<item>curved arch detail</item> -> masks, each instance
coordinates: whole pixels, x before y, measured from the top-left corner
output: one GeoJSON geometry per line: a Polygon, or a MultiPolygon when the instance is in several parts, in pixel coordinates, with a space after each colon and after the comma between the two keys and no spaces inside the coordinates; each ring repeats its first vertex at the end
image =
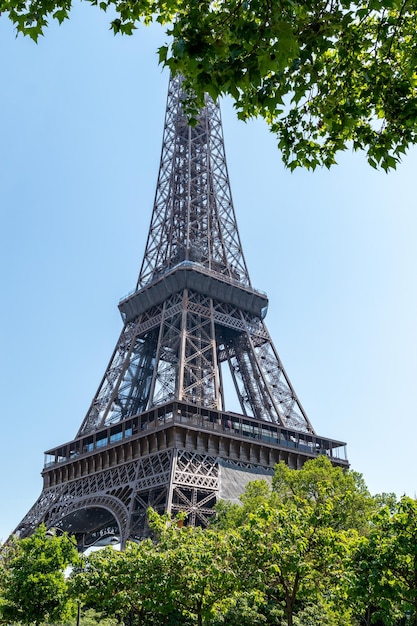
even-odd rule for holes
{"type": "Polygon", "coordinates": [[[80,510],[99,508],[104,509],[112,515],[118,525],[121,542],[124,544],[127,538],[127,528],[129,515],[126,507],[120,500],[110,495],[86,495],[88,496],[78,498],[74,501],[69,502],[68,504],[60,500],[45,512],[44,519],[45,524],[50,527],[59,525],[66,517],[80,510]]]}

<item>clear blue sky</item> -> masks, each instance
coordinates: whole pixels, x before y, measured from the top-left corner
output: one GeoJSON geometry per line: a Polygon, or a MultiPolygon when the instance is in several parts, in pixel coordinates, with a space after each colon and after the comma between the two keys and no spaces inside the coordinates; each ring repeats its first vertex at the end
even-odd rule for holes
{"type": "MultiPolygon", "coordinates": [[[[156,48],[166,41],[160,30],[143,28],[131,38],[114,37],[108,30],[109,17],[86,4],[75,6],[70,22],[50,28],[38,45],[16,36],[5,15],[0,17],[0,252],[1,292],[0,325],[1,373],[0,538],[6,539],[40,494],[44,450],[74,438],[102,377],[122,326],[116,303],[134,287],[143,254],[158,171],[168,78],[157,65],[156,48]]],[[[268,293],[270,304],[266,322],[288,374],[318,434],[347,441],[351,467],[362,473],[371,491],[416,495],[416,470],[417,246],[417,215],[415,187],[417,150],[410,151],[396,173],[373,172],[362,155],[345,153],[331,171],[289,173],[283,167],[273,138],[261,122],[244,124],[235,120],[230,101],[222,102],[224,131],[232,190],[245,256],[254,286],[268,293]]]]}

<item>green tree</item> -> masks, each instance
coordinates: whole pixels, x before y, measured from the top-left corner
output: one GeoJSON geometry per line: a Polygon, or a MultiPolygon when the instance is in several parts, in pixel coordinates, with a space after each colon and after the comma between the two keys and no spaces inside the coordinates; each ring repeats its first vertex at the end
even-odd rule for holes
{"type": "Polygon", "coordinates": [[[226,533],[220,530],[189,527],[180,527],[178,523],[184,516],[170,520],[168,515],[160,516],[150,509],[149,514],[151,527],[157,538],[156,542],[148,539],[139,543],[129,542],[123,552],[106,549],[91,554],[87,559],[84,567],[72,577],[73,596],[80,598],[83,605],[92,607],[107,616],[116,616],[126,624],[134,622],[141,626],[162,625],[198,625],[209,624],[215,613],[228,603],[239,583],[236,566],[233,560],[233,542],[226,533]]]}
{"type": "Polygon", "coordinates": [[[124,551],[116,551],[110,547],[94,552],[85,558],[84,565],[71,578],[71,588],[73,596],[79,599],[83,606],[89,606],[109,617],[116,617],[128,625],[133,621],[140,625],[151,624],[163,624],[160,600],[165,601],[166,595],[165,573],[162,560],[154,543],[149,539],[138,543],[128,542],[124,551]]]}
{"type": "Polygon", "coordinates": [[[3,610],[7,604],[5,600],[5,593],[7,586],[7,579],[10,563],[16,554],[17,545],[17,541],[16,537],[12,536],[7,543],[3,544],[0,549],[0,622],[1,624],[7,621],[3,614],[3,610]]]}
{"type": "Polygon", "coordinates": [[[332,466],[327,457],[322,456],[305,464],[302,469],[294,470],[282,463],[276,466],[271,486],[263,480],[251,483],[241,498],[242,505],[219,504],[217,524],[222,528],[238,528],[241,543],[235,557],[244,588],[261,594],[262,600],[258,602],[259,609],[269,620],[273,610],[278,621],[277,607],[282,607],[287,626],[304,623],[348,624],[352,616],[347,599],[347,585],[346,574],[352,553],[359,536],[369,534],[369,517],[378,505],[368,492],[361,475],[332,466]]]}
{"type": "MultiPolygon", "coordinates": [[[[231,596],[226,606],[224,604],[215,611],[211,622],[212,626],[267,626],[269,622],[267,615],[269,612],[265,598],[256,590],[241,590],[231,596]]],[[[282,610],[280,617],[283,615],[282,610]]]]}
{"type": "MultiPolygon", "coordinates": [[[[86,608],[88,609],[83,610],[80,616],[80,626],[120,626],[120,622],[114,617],[106,617],[101,613],[91,608],[86,608]]],[[[62,626],[74,626],[74,619],[72,619],[62,623],[62,626]]]]}
{"type": "Polygon", "coordinates": [[[232,532],[213,528],[203,529],[199,527],[181,526],[177,518],[170,523],[165,516],[160,517],[154,512],[150,511],[150,524],[158,533],[157,551],[163,560],[167,586],[164,591],[165,599],[160,598],[160,607],[165,601],[165,612],[170,613],[173,607],[178,607],[184,618],[200,626],[210,623],[217,609],[225,606],[240,585],[234,550],[236,535],[232,532]]]}
{"type": "Polygon", "coordinates": [[[366,534],[369,530],[370,515],[378,508],[379,498],[372,497],[367,488],[362,475],[357,472],[332,465],[330,461],[326,456],[322,455],[313,460],[307,461],[300,470],[290,469],[286,464],[282,462],[276,466],[272,483],[274,492],[282,504],[297,502],[299,506],[312,506],[317,516],[325,515],[326,522],[335,530],[345,530],[354,529],[361,534],[366,534]]]}
{"type": "Polygon", "coordinates": [[[400,623],[401,618],[406,625],[417,626],[417,501],[404,495],[394,508],[391,504],[383,507],[374,515],[369,536],[361,539],[352,562],[354,575],[352,579],[351,600],[366,624],[383,624],[389,626],[400,623]]]}
{"type": "Polygon", "coordinates": [[[253,584],[276,603],[282,605],[285,615],[286,625],[293,626],[296,613],[307,605],[322,602],[325,594],[337,595],[340,608],[344,601],[339,581],[343,576],[346,561],[349,556],[351,536],[349,531],[336,531],[332,526],[329,511],[320,511],[313,505],[294,500],[274,507],[265,506],[250,515],[248,522],[241,530],[242,544],[242,552],[239,560],[248,585],[253,584]]]}
{"type": "MultiPolygon", "coordinates": [[[[158,22],[164,26],[171,42],[159,48],[160,62],[185,77],[184,87],[189,93],[189,111],[191,118],[201,105],[206,91],[214,98],[227,93],[234,99],[237,115],[244,120],[256,116],[262,117],[276,137],[286,165],[293,169],[299,165],[314,169],[317,165],[332,166],[337,153],[349,147],[364,150],[372,167],[393,168],[410,145],[417,142],[417,87],[415,35],[417,28],[417,14],[415,0],[367,0],[355,4],[347,0],[216,0],[88,0],[92,4],[117,16],[110,22],[115,33],[131,34],[142,23],[158,22]]],[[[37,40],[51,17],[61,22],[69,16],[72,0],[0,0],[0,11],[9,15],[17,30],[37,40]]]]}
{"type": "Polygon", "coordinates": [[[75,545],[65,532],[62,536],[46,536],[46,526],[40,525],[31,537],[16,541],[13,554],[5,567],[2,606],[3,619],[9,622],[19,622],[23,624],[39,624],[46,621],[53,622],[60,622],[74,613],[76,604],[68,597],[68,586],[65,569],[78,563],[78,553],[75,545]]]}
{"type": "Polygon", "coordinates": [[[248,483],[243,494],[239,497],[240,503],[223,500],[218,501],[216,505],[216,515],[211,522],[211,527],[220,528],[224,530],[237,528],[245,524],[249,515],[255,511],[260,507],[271,502],[275,497],[272,493],[272,485],[266,480],[255,480],[248,483]]]}

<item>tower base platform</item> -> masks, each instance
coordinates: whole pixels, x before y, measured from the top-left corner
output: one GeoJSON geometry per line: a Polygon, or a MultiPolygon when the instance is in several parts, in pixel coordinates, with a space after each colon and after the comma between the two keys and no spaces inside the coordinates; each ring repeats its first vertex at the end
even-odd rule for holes
{"type": "Polygon", "coordinates": [[[334,465],[349,467],[344,443],[304,432],[293,430],[235,413],[217,411],[175,401],[163,405],[48,451],[43,472],[44,486],[40,497],[15,531],[20,536],[28,536],[41,523],[67,531],[75,536],[82,550],[93,544],[106,534],[120,536],[122,545],[128,540],[139,540],[149,534],[146,519],[146,509],[151,506],[160,513],[167,511],[174,515],[180,511],[187,513],[187,524],[206,526],[214,513],[213,507],[218,499],[236,501],[250,480],[272,477],[275,464],[283,460],[290,468],[299,469],[308,460],[325,453],[334,465]]]}

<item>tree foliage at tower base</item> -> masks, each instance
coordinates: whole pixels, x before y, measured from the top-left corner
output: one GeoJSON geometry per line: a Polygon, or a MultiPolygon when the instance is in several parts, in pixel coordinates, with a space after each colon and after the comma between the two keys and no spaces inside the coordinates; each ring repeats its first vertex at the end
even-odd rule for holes
{"type": "Polygon", "coordinates": [[[46,527],[41,524],[31,536],[20,540],[13,538],[2,549],[0,556],[0,623],[11,624],[17,623],[38,626],[43,623],[60,623],[73,616],[76,610],[76,603],[68,594],[67,568],[78,564],[79,558],[76,545],[65,532],[60,536],[48,535],[46,527]]]}
{"type": "Polygon", "coordinates": [[[151,525],[156,539],[129,544],[124,552],[102,551],[91,556],[88,567],[74,581],[76,593],[87,604],[126,620],[132,614],[141,626],[167,625],[196,626],[354,626],[345,580],[353,548],[362,534],[366,532],[375,503],[358,475],[332,466],[328,459],[321,457],[308,463],[300,470],[291,470],[285,465],[277,466],[272,488],[266,481],[254,481],[247,488],[240,505],[225,503],[219,506],[217,522],[207,529],[178,525],[178,520],[149,511],[151,525]]]}
{"type": "MultiPolygon", "coordinates": [[[[417,45],[414,38],[417,27],[417,0],[367,0],[353,4],[346,0],[87,0],[116,16],[110,23],[115,33],[132,34],[138,26],[155,21],[165,26],[170,43],[159,48],[159,62],[185,77],[185,87],[189,95],[188,107],[191,120],[202,103],[206,91],[214,98],[227,94],[233,98],[238,117],[243,120],[255,117],[263,117],[275,136],[285,164],[292,169],[301,166],[312,169],[321,165],[331,167],[338,153],[348,148],[365,151],[371,167],[394,168],[409,146],[417,142],[417,45]]],[[[61,22],[70,16],[71,0],[0,0],[0,11],[9,15],[19,32],[38,40],[51,17],[61,22]]]]}
{"type": "Polygon", "coordinates": [[[3,549],[0,560],[0,623],[39,624],[43,622],[68,624],[66,617],[79,606],[82,626],[93,626],[90,609],[98,612],[100,621],[109,618],[127,626],[417,626],[417,500],[403,496],[398,502],[392,494],[370,495],[360,474],[334,467],[325,456],[307,462],[299,471],[279,463],[271,484],[265,481],[254,481],[248,485],[239,504],[219,503],[217,520],[205,529],[187,526],[185,512],[174,518],[149,511],[149,522],[154,534],[153,539],[127,543],[125,550],[117,551],[109,547],[80,558],[75,555],[73,543],[63,536],[48,540],[42,527],[31,537],[14,542],[3,549]],[[69,562],[76,565],[68,580],[65,576],[69,562]]]}

